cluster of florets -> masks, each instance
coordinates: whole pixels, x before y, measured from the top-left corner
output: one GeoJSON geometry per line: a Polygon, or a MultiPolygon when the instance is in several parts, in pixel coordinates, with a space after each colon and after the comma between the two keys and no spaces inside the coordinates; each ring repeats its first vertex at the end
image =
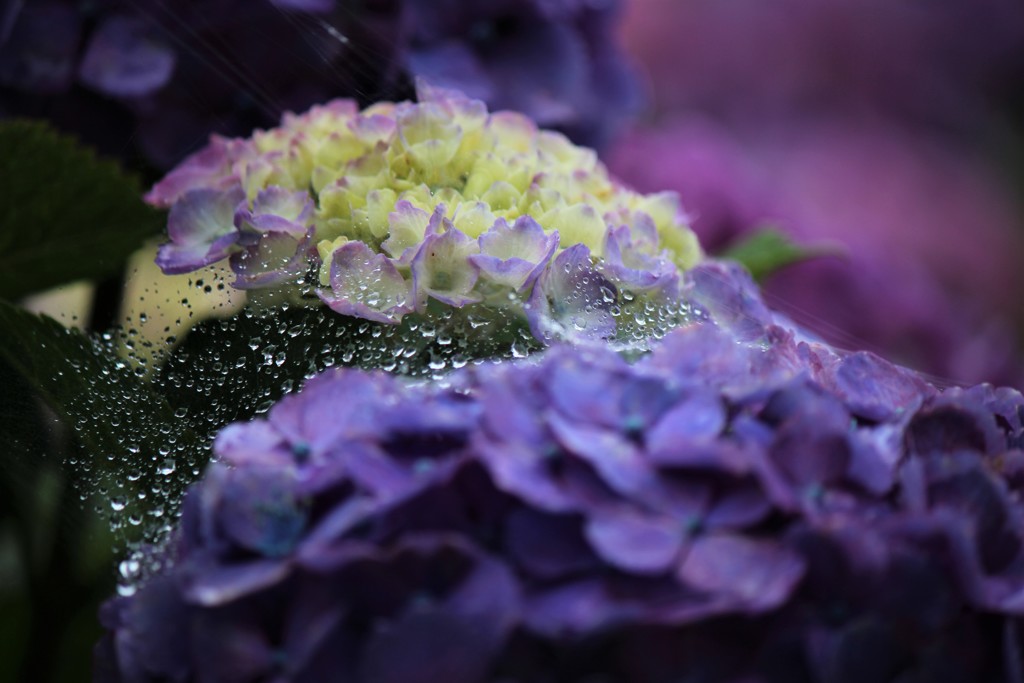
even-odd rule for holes
{"type": "Polygon", "coordinates": [[[103,610],[108,634],[98,652],[99,681],[256,680],[474,683],[485,681],[817,681],[1019,681],[1024,645],[1024,452],[1024,396],[986,386],[940,392],[917,377],[868,353],[838,354],[777,324],[738,270],[701,264],[688,275],[701,320],[671,332],[656,351],[632,365],[608,350],[555,348],[538,360],[470,367],[445,384],[411,387],[393,376],[336,369],[314,379],[259,420],[230,426],[215,441],[218,460],[185,499],[179,533],[165,551],[166,568],[103,610]]]}
{"type": "Polygon", "coordinates": [[[169,242],[161,247],[156,261],[166,273],[187,272],[228,258],[239,288],[285,287],[312,280],[320,300],[339,313],[391,324],[412,311],[424,312],[431,300],[457,307],[482,301],[493,307],[519,306],[527,313],[536,336],[544,339],[567,327],[607,338],[618,316],[678,301],[681,272],[700,259],[699,242],[686,224],[675,194],[640,195],[612,181],[592,150],[574,146],[562,134],[541,130],[524,115],[508,112],[488,113],[482,102],[420,84],[419,103],[381,103],[360,112],[354,102],[340,99],[299,116],[287,115],[280,128],[256,133],[251,139],[213,139],[209,147],[190,158],[151,190],[148,201],[169,209],[169,242]]]}

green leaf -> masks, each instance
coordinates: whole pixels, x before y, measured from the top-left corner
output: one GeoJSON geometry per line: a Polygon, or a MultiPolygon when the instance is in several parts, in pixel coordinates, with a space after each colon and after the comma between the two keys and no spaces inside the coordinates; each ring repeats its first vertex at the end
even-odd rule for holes
{"type": "Polygon", "coordinates": [[[783,232],[774,228],[765,228],[750,234],[721,253],[719,257],[736,261],[748,269],[755,280],[761,281],[776,272],[790,265],[822,256],[840,254],[841,250],[838,246],[830,244],[803,245],[795,243],[783,232]]]}
{"type": "MultiPolygon", "coordinates": [[[[126,472],[137,469],[143,482],[159,481],[167,491],[187,484],[187,480],[171,481],[156,475],[168,458],[177,458],[179,472],[188,472],[202,453],[203,442],[175,413],[168,401],[141,378],[106,345],[76,330],[66,328],[51,318],[30,313],[0,299],[0,359],[51,408],[63,425],[70,429],[85,453],[85,462],[72,463],[92,480],[114,494],[118,492],[127,494],[131,487],[124,481],[126,472]]],[[[24,419],[30,413],[16,410],[17,401],[32,403],[33,394],[23,391],[7,397],[8,408],[0,414],[0,437],[24,434],[24,426],[8,421],[24,419]]],[[[26,443],[0,443],[0,458],[26,456],[26,443]]]]}
{"type": "Polygon", "coordinates": [[[71,138],[57,133],[44,123],[25,120],[0,121],[0,292],[0,297],[14,299],[76,280],[97,278],[117,272],[128,256],[148,238],[160,232],[163,221],[161,214],[142,203],[140,185],[113,162],[98,159],[93,152],[71,138]]]}

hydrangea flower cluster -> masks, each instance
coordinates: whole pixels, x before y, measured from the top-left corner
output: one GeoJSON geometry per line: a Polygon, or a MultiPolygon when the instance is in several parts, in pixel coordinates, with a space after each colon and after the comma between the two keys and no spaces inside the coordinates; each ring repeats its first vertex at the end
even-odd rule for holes
{"type": "Polygon", "coordinates": [[[217,460],[186,498],[178,534],[164,551],[165,568],[103,609],[107,635],[98,649],[97,681],[273,680],[473,683],[487,681],[803,681],[825,683],[876,681],[1021,681],[1024,646],[1024,396],[986,385],[940,392],[913,374],[867,353],[842,354],[800,337],[766,309],[748,279],[735,267],[706,262],[687,273],[687,288],[700,319],[669,334],[655,351],[631,365],[607,349],[555,347],[537,360],[471,367],[452,375],[449,384],[411,387],[392,375],[335,369],[315,378],[262,419],[229,426],[216,439],[217,460]]]}
{"type": "Polygon", "coordinates": [[[255,133],[250,139],[213,138],[210,146],[188,159],[153,188],[146,198],[156,206],[169,207],[168,242],[160,248],[156,261],[166,273],[188,272],[228,258],[239,289],[302,285],[311,267],[318,269],[318,298],[337,312],[383,323],[398,323],[408,312],[425,312],[431,299],[454,308],[485,301],[492,307],[522,306],[538,339],[560,336],[566,329],[604,338],[616,331],[615,319],[678,301],[681,271],[695,265],[702,253],[673,193],[641,195],[613,181],[592,150],[576,147],[560,133],[541,130],[526,116],[508,111],[489,114],[482,102],[420,83],[418,103],[380,103],[360,111],[353,100],[337,100],[300,115],[286,115],[280,128],[255,133]]]}

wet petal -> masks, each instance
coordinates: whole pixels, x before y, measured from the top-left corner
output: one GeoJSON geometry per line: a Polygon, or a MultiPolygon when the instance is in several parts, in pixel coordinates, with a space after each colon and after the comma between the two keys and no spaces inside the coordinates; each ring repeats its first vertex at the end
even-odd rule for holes
{"type": "Polygon", "coordinates": [[[527,311],[531,330],[536,338],[548,342],[557,339],[605,339],[611,337],[617,328],[611,310],[618,297],[617,289],[592,265],[589,249],[581,244],[575,244],[558,254],[550,266],[543,270],[531,295],[527,311]]]}
{"type": "Polygon", "coordinates": [[[311,227],[302,234],[296,236],[293,231],[269,232],[261,236],[256,243],[232,254],[230,262],[232,269],[236,276],[233,286],[240,289],[260,288],[297,279],[308,271],[308,256],[315,230],[311,227]]]}
{"type": "Polygon", "coordinates": [[[559,243],[558,232],[546,235],[543,229],[531,216],[520,216],[511,227],[503,218],[496,221],[490,229],[479,238],[480,253],[469,257],[484,277],[498,284],[507,286],[516,291],[523,291],[531,286],[547,264],[559,243]]]}
{"type": "Polygon", "coordinates": [[[200,189],[186,192],[183,197],[172,206],[168,220],[168,235],[171,241],[161,246],[156,259],[157,265],[167,274],[190,272],[223,259],[232,252],[239,236],[234,224],[235,210],[245,198],[239,189],[223,192],[215,190],[200,189]]]}
{"type": "Polygon", "coordinates": [[[242,229],[260,233],[275,232],[287,232],[298,238],[304,236],[311,224],[314,210],[314,205],[307,191],[291,191],[275,186],[260,191],[253,203],[253,210],[241,209],[236,217],[236,224],[242,229]]]}
{"type": "Polygon", "coordinates": [[[412,262],[413,288],[416,295],[418,307],[422,308],[429,296],[449,305],[459,307],[481,300],[481,296],[473,291],[479,274],[478,269],[467,257],[478,252],[479,248],[476,242],[455,228],[450,228],[441,234],[428,235],[412,262]]]}
{"type": "Polygon", "coordinates": [[[407,313],[413,310],[412,287],[384,254],[375,254],[363,242],[347,242],[332,253],[330,277],[331,290],[318,292],[321,299],[333,310],[340,313],[384,323],[397,323],[407,313]]]}

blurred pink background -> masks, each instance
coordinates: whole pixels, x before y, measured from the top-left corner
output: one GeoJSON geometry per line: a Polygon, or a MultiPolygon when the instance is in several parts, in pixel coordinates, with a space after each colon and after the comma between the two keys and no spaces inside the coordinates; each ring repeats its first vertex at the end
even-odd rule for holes
{"type": "Polygon", "coordinates": [[[706,246],[714,253],[752,230],[769,225],[781,227],[801,243],[839,243],[844,254],[799,264],[769,278],[766,288],[770,303],[840,347],[868,349],[952,383],[982,381],[1023,385],[1020,338],[1024,314],[1024,216],[1020,191],[1021,144],[1020,93],[1024,91],[1024,3],[995,0],[938,0],[926,3],[891,0],[632,0],[626,7],[624,43],[648,76],[650,105],[646,117],[605,155],[614,174],[641,190],[678,190],[706,246]]]}

